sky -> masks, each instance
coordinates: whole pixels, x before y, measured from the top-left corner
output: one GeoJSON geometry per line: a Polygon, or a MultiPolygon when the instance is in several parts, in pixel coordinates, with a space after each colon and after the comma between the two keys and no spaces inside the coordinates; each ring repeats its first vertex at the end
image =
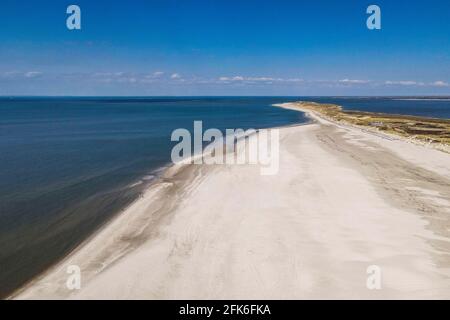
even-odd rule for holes
{"type": "Polygon", "coordinates": [[[291,95],[296,96],[319,95],[450,95],[450,0],[372,0],[318,0],[314,1],[258,0],[175,0],[94,1],[32,0],[25,1],[2,0],[0,4],[0,95],[101,95],[149,96],[204,95],[291,95]],[[66,25],[67,7],[74,4],[81,8],[81,30],[69,30],[66,25]],[[368,5],[377,4],[381,10],[381,30],[369,30],[366,25],[368,5]]]}

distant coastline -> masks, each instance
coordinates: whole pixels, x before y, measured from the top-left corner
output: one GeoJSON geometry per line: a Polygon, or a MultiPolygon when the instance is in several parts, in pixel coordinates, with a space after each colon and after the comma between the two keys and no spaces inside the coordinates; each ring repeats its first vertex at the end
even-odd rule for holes
{"type": "Polygon", "coordinates": [[[308,113],[313,113],[328,120],[365,129],[378,134],[384,134],[391,137],[401,138],[407,141],[429,146],[445,152],[450,153],[450,119],[444,119],[423,117],[407,115],[400,115],[381,113],[352,110],[344,110],[341,106],[330,104],[324,104],[300,101],[293,103],[278,104],[274,106],[302,111],[308,113]]]}

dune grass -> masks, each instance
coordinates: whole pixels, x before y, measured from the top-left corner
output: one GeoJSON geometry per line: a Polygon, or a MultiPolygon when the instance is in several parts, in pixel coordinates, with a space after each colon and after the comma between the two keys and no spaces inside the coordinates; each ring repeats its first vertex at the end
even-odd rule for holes
{"type": "Polygon", "coordinates": [[[330,104],[323,104],[308,102],[298,102],[299,107],[317,112],[323,116],[331,119],[335,121],[375,129],[379,131],[421,141],[426,143],[435,144],[442,144],[446,146],[450,146],[450,119],[439,119],[413,116],[357,111],[349,111],[343,110],[341,106],[330,104]]]}

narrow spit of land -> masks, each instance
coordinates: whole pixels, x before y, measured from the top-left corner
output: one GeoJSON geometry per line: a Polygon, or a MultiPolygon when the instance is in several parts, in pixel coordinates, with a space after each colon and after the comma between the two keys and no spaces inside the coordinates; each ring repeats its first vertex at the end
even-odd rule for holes
{"type": "Polygon", "coordinates": [[[450,298],[450,154],[369,131],[364,128],[328,120],[317,112],[298,104],[284,104],[280,106],[305,112],[315,120],[311,124],[280,129],[280,158],[279,171],[276,175],[262,176],[258,165],[215,166],[189,165],[169,173],[139,200],[72,255],[15,295],[19,299],[69,298],[74,299],[305,299],[313,298],[380,299],[450,298]],[[71,265],[78,265],[82,272],[81,290],[67,290],[67,267],[71,265]],[[378,266],[381,271],[381,289],[371,290],[366,286],[369,266],[378,266]]]}
{"type": "Polygon", "coordinates": [[[311,102],[298,102],[279,105],[288,108],[314,112],[324,118],[338,123],[355,126],[368,129],[374,133],[376,132],[404,138],[419,144],[426,144],[442,151],[450,153],[450,119],[443,119],[381,113],[344,110],[341,106],[330,104],[323,104],[311,102]]]}

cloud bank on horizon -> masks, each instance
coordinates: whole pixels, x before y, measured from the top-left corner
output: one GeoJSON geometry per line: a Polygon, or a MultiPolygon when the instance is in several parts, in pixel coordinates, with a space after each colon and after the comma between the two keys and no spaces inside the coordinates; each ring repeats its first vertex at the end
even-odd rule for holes
{"type": "Polygon", "coordinates": [[[222,1],[185,1],[161,0],[128,2],[122,1],[75,1],[81,9],[82,30],[68,30],[65,24],[67,4],[33,0],[26,4],[5,0],[0,17],[0,95],[435,95],[450,95],[450,2],[442,0],[413,1],[374,1],[381,8],[382,30],[369,30],[366,26],[368,4],[357,1],[340,2],[325,0],[314,3],[303,1],[222,1]]]}

